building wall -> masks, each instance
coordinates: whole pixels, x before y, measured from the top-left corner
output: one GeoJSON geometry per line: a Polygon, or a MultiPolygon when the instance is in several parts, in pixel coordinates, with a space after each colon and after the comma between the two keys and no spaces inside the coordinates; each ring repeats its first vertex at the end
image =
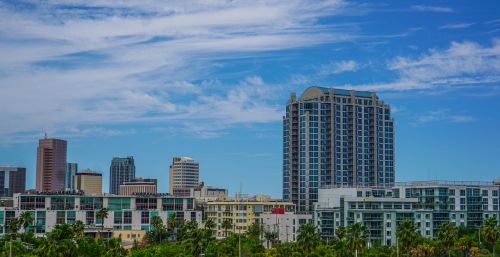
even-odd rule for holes
{"type": "Polygon", "coordinates": [[[325,186],[393,186],[395,176],[394,165],[394,140],[393,121],[390,111],[390,107],[378,98],[375,93],[316,87],[309,87],[298,100],[294,93],[286,106],[286,114],[283,118],[283,199],[294,202],[297,206],[299,212],[311,213],[313,209],[313,204],[317,201],[319,188],[325,186]]]}
{"type": "MultiPolygon", "coordinates": [[[[297,238],[298,232],[300,226],[307,223],[312,222],[312,215],[308,214],[297,214],[293,213],[277,214],[272,214],[266,213],[261,215],[260,213],[258,221],[261,226],[261,229],[263,233],[266,231],[274,232],[278,234],[278,240],[282,242],[295,242],[297,238]]],[[[262,235],[261,240],[266,240],[262,235]]],[[[267,246],[266,241],[264,245],[267,246]]]]}
{"type": "Polygon", "coordinates": [[[37,151],[36,181],[36,190],[42,192],[42,191],[46,192],[63,191],[65,190],[66,164],[67,142],[59,139],[40,139],[37,151]]]}
{"type": "Polygon", "coordinates": [[[77,173],[75,177],[75,184],[76,188],[74,189],[82,191],[87,195],[98,196],[102,195],[102,173],[90,172],[87,173],[83,172],[81,173],[77,173]]]}
{"type": "Polygon", "coordinates": [[[401,220],[412,219],[422,236],[432,238],[442,222],[450,221],[457,226],[466,226],[477,230],[481,225],[482,221],[490,217],[500,217],[499,202],[500,186],[486,183],[434,182],[415,182],[413,183],[398,184],[391,188],[382,189],[370,188],[352,188],[320,189],[319,201],[315,206],[314,220],[323,238],[333,238],[336,229],[341,226],[345,227],[357,222],[362,222],[368,230],[368,239],[373,243],[377,242],[383,244],[395,244],[397,225],[401,220]]]}
{"type": "Polygon", "coordinates": [[[21,167],[7,166],[0,166],[0,197],[11,197],[15,193],[22,193],[25,191],[26,173],[26,169],[21,167]]]}
{"type": "Polygon", "coordinates": [[[215,232],[216,237],[221,238],[226,236],[226,232],[229,234],[234,233],[244,233],[253,224],[257,222],[260,214],[269,213],[275,208],[282,208],[289,212],[295,212],[295,206],[293,203],[276,201],[259,202],[255,202],[232,200],[234,201],[225,201],[207,202],[205,206],[205,211],[207,218],[213,220],[215,224],[215,232]],[[233,225],[233,229],[225,231],[222,227],[222,222],[227,219],[231,220],[233,225]]]}
{"type": "Polygon", "coordinates": [[[66,179],[65,186],[67,189],[72,190],[76,189],[75,184],[75,178],[76,174],[78,171],[78,164],[76,163],[67,163],[66,175],[66,179]]]}
{"type": "Polygon", "coordinates": [[[197,187],[199,184],[199,163],[191,158],[189,157],[174,157],[170,166],[169,171],[169,179],[170,177],[169,186],[170,186],[169,191],[171,194],[175,194],[177,192],[185,192],[189,193],[189,189],[197,187]]]}
{"type": "Polygon", "coordinates": [[[155,185],[120,185],[120,195],[131,195],[135,193],[150,193],[152,194],[157,193],[157,186],[155,185]]]}
{"type": "MultiPolygon", "coordinates": [[[[150,221],[153,216],[160,216],[166,225],[169,216],[175,215],[178,220],[195,220],[200,225],[202,221],[202,212],[195,209],[194,198],[154,197],[127,197],[109,196],[97,197],[77,195],[38,195],[16,194],[14,197],[14,207],[0,207],[0,224],[7,224],[12,217],[18,217],[24,212],[31,212],[35,220],[34,225],[27,228],[39,235],[49,232],[58,224],[64,223],[73,224],[76,220],[80,220],[90,229],[100,227],[102,223],[106,229],[125,230],[150,230],[150,221]],[[95,213],[103,208],[109,208],[108,216],[103,222],[96,219],[95,213]]],[[[0,229],[0,234],[6,233],[3,225],[0,229]]]]}

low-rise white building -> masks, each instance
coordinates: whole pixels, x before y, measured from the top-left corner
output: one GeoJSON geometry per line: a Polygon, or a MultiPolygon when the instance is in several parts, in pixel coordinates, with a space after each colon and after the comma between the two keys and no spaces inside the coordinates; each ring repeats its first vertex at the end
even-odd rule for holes
{"type": "MultiPolygon", "coordinates": [[[[311,214],[298,214],[291,212],[286,212],[278,210],[274,210],[273,213],[261,214],[258,219],[258,221],[261,227],[263,240],[266,240],[263,236],[265,232],[273,232],[277,234],[277,240],[283,242],[292,242],[296,241],[296,240],[300,226],[307,223],[312,222],[312,218],[313,218],[311,214]]],[[[267,245],[265,241],[264,243],[265,247],[267,245]]]]}

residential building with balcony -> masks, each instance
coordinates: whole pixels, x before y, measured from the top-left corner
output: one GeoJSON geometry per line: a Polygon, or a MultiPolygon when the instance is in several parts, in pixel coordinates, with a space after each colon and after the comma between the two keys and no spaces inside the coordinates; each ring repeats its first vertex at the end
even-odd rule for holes
{"type": "Polygon", "coordinates": [[[374,92],[359,91],[318,87],[308,87],[298,99],[293,92],[286,106],[286,114],[283,118],[283,199],[297,204],[297,211],[303,213],[312,213],[314,204],[318,199],[318,189],[324,186],[349,187],[364,186],[381,187],[392,186],[395,181],[394,130],[394,123],[389,105],[380,100],[374,92]]]}
{"type": "Polygon", "coordinates": [[[202,211],[196,210],[194,199],[168,196],[164,194],[151,195],[119,196],[115,195],[95,196],[87,196],[78,193],[72,194],[45,194],[15,194],[13,207],[0,207],[0,234],[6,233],[6,229],[11,219],[19,216],[25,212],[30,212],[35,222],[26,229],[40,235],[49,232],[58,224],[72,224],[79,220],[85,224],[86,231],[94,231],[102,226],[106,230],[149,230],[151,218],[158,215],[166,225],[168,218],[175,214],[176,219],[189,221],[194,220],[201,224],[202,220],[202,211]],[[109,209],[108,217],[103,220],[96,217],[96,213],[103,208],[109,209]]]}
{"type": "Polygon", "coordinates": [[[484,220],[490,217],[500,218],[499,204],[500,186],[492,183],[480,182],[421,181],[423,182],[396,183],[392,188],[325,188],[319,190],[319,199],[315,206],[314,222],[323,238],[333,238],[338,227],[346,227],[360,221],[366,227],[368,240],[373,243],[388,245],[395,244],[397,227],[402,220],[413,220],[420,234],[425,237],[433,238],[441,223],[449,221],[458,226],[464,226],[474,229],[478,229],[484,220]]]}
{"type": "Polygon", "coordinates": [[[279,200],[270,199],[270,197],[247,197],[243,198],[239,197],[237,198],[220,201],[206,202],[204,208],[207,218],[213,220],[215,224],[215,235],[217,238],[221,238],[233,233],[245,233],[250,226],[258,221],[260,214],[271,213],[274,208],[281,208],[288,212],[295,212],[295,205],[292,203],[279,200]],[[222,225],[225,220],[229,220],[233,226],[232,228],[226,231],[222,225]]]}

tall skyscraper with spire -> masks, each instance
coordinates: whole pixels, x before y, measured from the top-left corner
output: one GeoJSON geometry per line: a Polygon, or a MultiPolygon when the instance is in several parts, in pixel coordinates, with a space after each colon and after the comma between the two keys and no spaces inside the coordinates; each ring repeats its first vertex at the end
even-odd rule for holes
{"type": "Polygon", "coordinates": [[[36,181],[36,190],[41,191],[48,192],[61,191],[65,190],[66,167],[67,147],[67,142],[64,140],[52,138],[48,138],[45,134],[45,138],[39,140],[39,145],[37,149],[36,181]]]}
{"type": "Polygon", "coordinates": [[[318,188],[327,187],[361,186],[382,187],[393,185],[395,176],[394,139],[394,124],[389,105],[380,100],[375,93],[371,92],[318,87],[308,87],[298,99],[293,92],[286,108],[286,114],[283,118],[283,199],[296,203],[298,212],[309,213],[313,211],[313,204],[318,200],[318,188]]]}

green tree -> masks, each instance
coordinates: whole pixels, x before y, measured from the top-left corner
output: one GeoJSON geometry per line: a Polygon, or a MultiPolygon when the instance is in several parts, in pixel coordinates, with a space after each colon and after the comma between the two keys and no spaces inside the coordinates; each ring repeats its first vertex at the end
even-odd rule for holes
{"type": "Polygon", "coordinates": [[[495,249],[500,237],[500,228],[498,224],[498,221],[493,217],[492,217],[483,221],[483,223],[481,229],[481,236],[492,248],[493,257],[495,257],[496,252],[495,249]]]}
{"type": "Polygon", "coordinates": [[[289,242],[285,243],[280,243],[276,245],[275,250],[276,248],[277,257],[290,257],[293,255],[294,251],[295,243],[289,242]]]}
{"type": "Polygon", "coordinates": [[[221,225],[221,226],[224,231],[224,237],[227,237],[228,235],[228,230],[229,230],[233,227],[232,220],[230,219],[224,219],[221,225]]]}
{"type": "Polygon", "coordinates": [[[267,244],[267,248],[270,248],[270,242],[272,247],[273,242],[278,238],[278,236],[277,232],[269,231],[265,231],[264,233],[264,237],[266,241],[267,244]]]}
{"type": "Polygon", "coordinates": [[[460,250],[462,252],[462,256],[465,257],[466,257],[469,255],[471,247],[472,247],[474,243],[473,238],[470,237],[472,236],[462,236],[456,241],[456,245],[460,250]]]}
{"type": "Polygon", "coordinates": [[[215,228],[215,224],[213,220],[209,218],[205,221],[204,228],[211,230],[213,230],[215,228]]]}
{"type": "Polygon", "coordinates": [[[101,222],[101,230],[99,230],[99,237],[101,237],[102,230],[104,229],[104,219],[108,218],[109,210],[107,208],[103,208],[98,211],[97,211],[96,215],[96,219],[99,219],[101,222]]]}
{"type": "Polygon", "coordinates": [[[415,226],[413,220],[402,220],[397,227],[396,236],[397,234],[397,242],[401,247],[407,254],[408,255],[412,247],[416,244],[419,237],[419,235],[415,226]]]}
{"type": "Polygon", "coordinates": [[[25,232],[27,232],[27,228],[30,226],[32,226],[33,220],[34,220],[32,214],[29,212],[24,212],[20,214],[19,219],[25,232]]]}
{"type": "Polygon", "coordinates": [[[247,229],[247,233],[250,237],[259,238],[260,241],[261,232],[261,228],[259,224],[258,223],[254,223],[247,229]]]}
{"type": "Polygon", "coordinates": [[[310,256],[312,252],[318,245],[321,240],[320,236],[315,225],[311,223],[308,223],[301,226],[300,227],[298,231],[297,242],[298,245],[303,251],[304,256],[310,256]]]}
{"type": "Polygon", "coordinates": [[[47,233],[46,237],[41,245],[35,252],[37,256],[44,257],[70,257],[77,256],[77,247],[76,243],[73,239],[74,235],[70,226],[66,224],[59,224],[49,233],[47,233]]]}
{"type": "Polygon", "coordinates": [[[112,238],[104,241],[105,248],[104,257],[123,257],[127,256],[127,251],[122,247],[121,246],[121,239],[119,238],[112,238]]]}
{"type": "Polygon", "coordinates": [[[177,222],[176,219],[176,214],[174,213],[170,215],[169,216],[167,220],[167,232],[171,235],[174,240],[175,238],[175,234],[177,222]]]}
{"type": "Polygon", "coordinates": [[[359,252],[364,246],[366,241],[365,228],[362,223],[358,222],[353,224],[347,228],[347,239],[349,248],[354,252],[359,252]]]}
{"type": "Polygon", "coordinates": [[[147,236],[147,240],[150,242],[158,243],[165,239],[167,236],[167,230],[164,224],[163,225],[163,220],[158,216],[153,216],[150,220],[150,224],[152,228],[148,233],[147,236]]]}
{"type": "Polygon", "coordinates": [[[335,229],[335,235],[338,240],[342,240],[345,236],[346,235],[346,231],[345,227],[341,226],[340,226],[335,229]]]}
{"type": "Polygon", "coordinates": [[[457,238],[458,232],[456,226],[452,223],[447,221],[445,222],[444,222],[440,225],[436,234],[436,238],[444,248],[443,250],[447,253],[449,257],[451,256],[451,249],[453,245],[454,245],[457,238]]]}
{"type": "Polygon", "coordinates": [[[79,240],[83,238],[84,236],[84,230],[85,226],[81,220],[76,220],[74,224],[72,224],[71,228],[75,237],[75,239],[79,240]]]}

